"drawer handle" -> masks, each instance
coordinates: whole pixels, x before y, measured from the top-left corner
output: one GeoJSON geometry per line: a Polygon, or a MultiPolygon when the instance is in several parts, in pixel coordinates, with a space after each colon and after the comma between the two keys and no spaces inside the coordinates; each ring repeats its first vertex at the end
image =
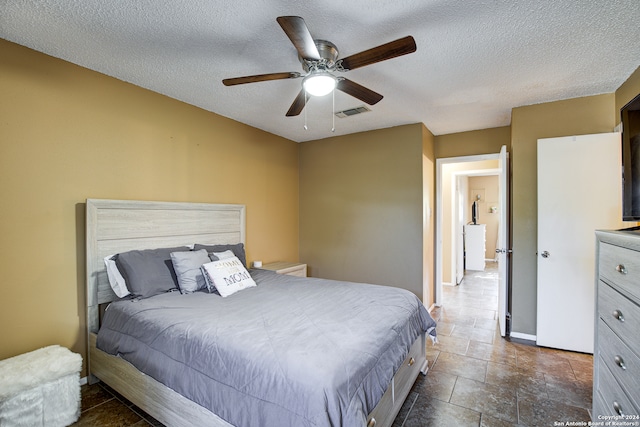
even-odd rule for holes
{"type": "Polygon", "coordinates": [[[627,274],[627,270],[624,264],[618,264],[616,267],[616,271],[622,274],[627,274]]]}
{"type": "Polygon", "coordinates": [[[412,366],[415,362],[415,359],[412,357],[409,359],[408,366],[412,366]]]}
{"type": "Polygon", "coordinates": [[[371,418],[367,424],[367,427],[373,427],[376,425],[376,421],[375,418],[371,418]]]}
{"type": "Polygon", "coordinates": [[[623,413],[621,405],[616,401],[614,401],[613,404],[613,408],[616,413],[621,416],[623,416],[623,413]]]}
{"type": "Polygon", "coordinates": [[[626,366],[622,357],[618,355],[617,354],[614,358],[614,361],[621,369],[626,370],[626,366]]]}
{"type": "Polygon", "coordinates": [[[622,312],[621,311],[616,309],[617,310],[614,310],[612,314],[614,318],[615,318],[621,322],[624,322],[625,320],[622,312]]]}

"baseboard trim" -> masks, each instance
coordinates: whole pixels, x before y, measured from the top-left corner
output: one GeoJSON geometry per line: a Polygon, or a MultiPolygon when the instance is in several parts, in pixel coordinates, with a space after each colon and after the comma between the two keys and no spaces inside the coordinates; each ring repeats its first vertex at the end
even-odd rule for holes
{"type": "Polygon", "coordinates": [[[86,385],[87,383],[87,377],[84,377],[80,378],[80,386],[86,385]]]}
{"type": "Polygon", "coordinates": [[[518,339],[521,339],[531,341],[537,341],[537,336],[535,335],[528,334],[516,332],[511,331],[513,332],[510,333],[510,337],[518,339]]]}

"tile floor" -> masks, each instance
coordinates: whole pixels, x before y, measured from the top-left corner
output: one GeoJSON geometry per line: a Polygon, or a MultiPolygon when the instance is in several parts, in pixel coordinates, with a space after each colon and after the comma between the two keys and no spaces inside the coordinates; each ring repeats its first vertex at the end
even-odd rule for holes
{"type": "Polygon", "coordinates": [[[497,273],[496,264],[488,262],[486,271],[469,273],[458,287],[444,286],[443,307],[435,309],[432,315],[438,322],[439,343],[426,347],[430,369],[426,376],[419,376],[393,427],[443,426],[552,426],[571,421],[590,421],[592,386],[592,355],[536,347],[526,343],[510,342],[500,337],[496,318],[497,306],[497,273]]]}
{"type": "MultiPolygon", "coordinates": [[[[507,341],[499,336],[496,319],[497,301],[497,272],[493,263],[488,263],[485,271],[468,274],[459,286],[444,288],[444,305],[431,313],[438,322],[439,343],[433,346],[428,343],[427,354],[430,369],[426,377],[420,374],[393,427],[460,426],[554,426],[554,422],[583,421],[588,422],[590,418],[592,377],[592,356],[543,348],[507,341]]],[[[104,385],[82,386],[82,411],[80,419],[74,426],[163,426],[104,385]]]]}
{"type": "Polygon", "coordinates": [[[134,426],[138,427],[159,426],[163,425],[129,402],[117,393],[102,383],[91,385],[85,385],[81,387],[81,415],[79,420],[71,426],[86,427],[123,427],[134,426]]]}

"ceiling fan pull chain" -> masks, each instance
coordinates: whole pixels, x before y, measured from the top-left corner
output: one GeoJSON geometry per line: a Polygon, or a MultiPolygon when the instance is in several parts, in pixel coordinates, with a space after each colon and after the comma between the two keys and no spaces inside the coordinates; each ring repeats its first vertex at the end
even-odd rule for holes
{"type": "Polygon", "coordinates": [[[308,130],[307,123],[307,107],[306,109],[307,104],[307,100],[308,96],[305,88],[305,93],[304,100],[305,104],[304,113],[304,130],[308,130]]]}
{"type": "Polygon", "coordinates": [[[332,133],[335,132],[335,90],[333,90],[332,93],[332,127],[331,131],[332,133]]]}

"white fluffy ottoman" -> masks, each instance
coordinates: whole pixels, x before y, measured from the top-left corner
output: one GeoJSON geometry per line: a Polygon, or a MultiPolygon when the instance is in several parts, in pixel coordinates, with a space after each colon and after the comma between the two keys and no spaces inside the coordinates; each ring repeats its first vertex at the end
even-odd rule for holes
{"type": "Polygon", "coordinates": [[[83,357],[61,346],[53,345],[0,361],[0,427],[68,426],[78,420],[80,410],[80,389],[79,376],[83,357]]]}

